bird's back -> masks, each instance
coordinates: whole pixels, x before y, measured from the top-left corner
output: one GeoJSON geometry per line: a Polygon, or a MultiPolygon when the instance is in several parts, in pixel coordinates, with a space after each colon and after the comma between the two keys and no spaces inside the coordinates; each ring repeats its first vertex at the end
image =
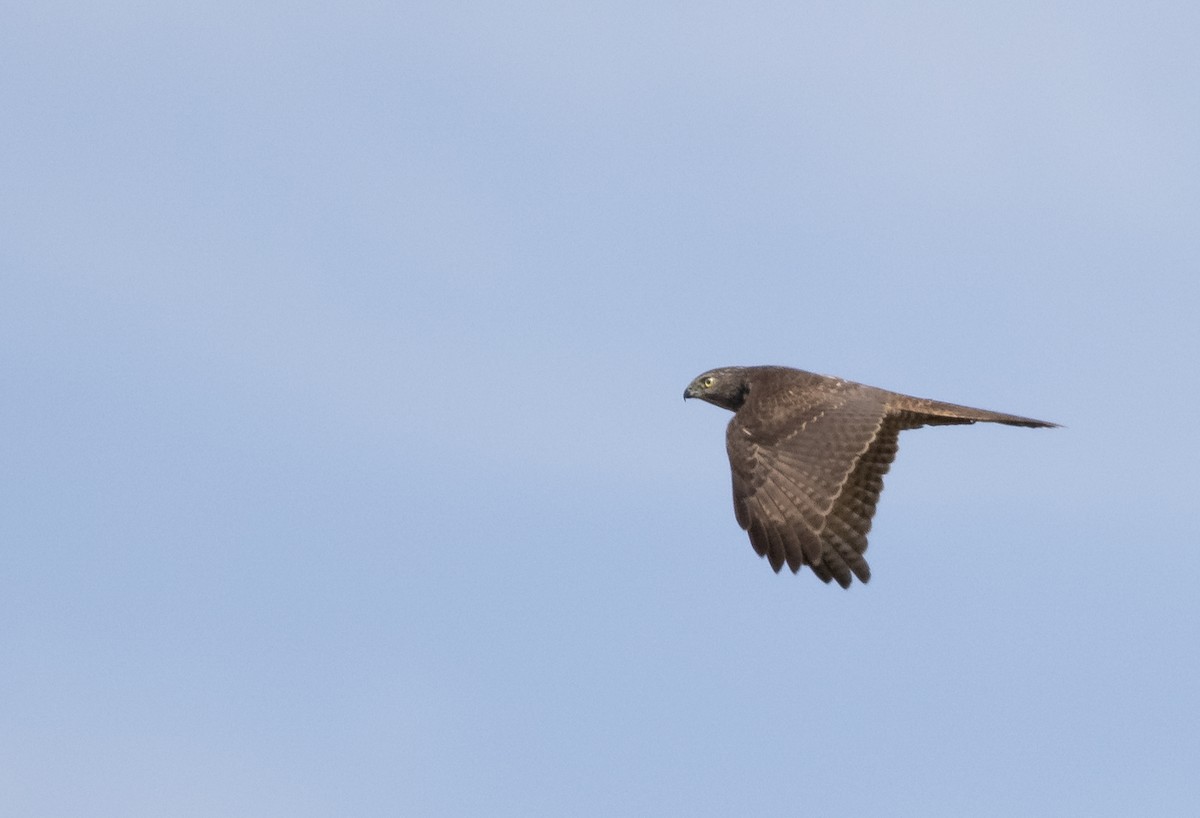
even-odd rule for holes
{"type": "Polygon", "coordinates": [[[897,417],[906,429],[927,425],[945,425],[990,422],[1030,428],[1053,427],[1057,424],[1026,417],[907,395],[838,378],[781,366],[747,367],[748,378],[753,385],[751,398],[757,390],[765,403],[787,402],[794,407],[828,405],[831,400],[839,403],[844,400],[874,397],[881,401],[889,417],[897,417]]]}

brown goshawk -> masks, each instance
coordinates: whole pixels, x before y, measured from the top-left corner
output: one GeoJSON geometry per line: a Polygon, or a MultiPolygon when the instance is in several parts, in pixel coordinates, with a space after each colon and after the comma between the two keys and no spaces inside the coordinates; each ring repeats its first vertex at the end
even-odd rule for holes
{"type": "Polygon", "coordinates": [[[736,413],[727,426],[726,444],[731,466],[735,515],[757,552],[779,573],[785,563],[794,574],[805,564],[825,583],[835,580],[845,589],[855,577],[867,583],[871,572],[864,556],[871,523],[887,472],[897,452],[898,433],[923,426],[992,422],[1022,427],[1050,427],[1058,425],[1034,419],[908,396],[836,378],[784,367],[721,367],[701,374],[686,389],[683,397],[703,400],[736,413]]]}

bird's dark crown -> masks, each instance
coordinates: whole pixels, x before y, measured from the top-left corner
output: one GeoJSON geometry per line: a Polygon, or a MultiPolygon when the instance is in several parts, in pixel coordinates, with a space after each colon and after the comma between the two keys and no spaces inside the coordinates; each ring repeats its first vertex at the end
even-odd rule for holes
{"type": "Polygon", "coordinates": [[[743,367],[723,367],[705,372],[695,378],[685,390],[684,398],[697,398],[735,412],[744,404],[749,390],[749,382],[743,367]]]}

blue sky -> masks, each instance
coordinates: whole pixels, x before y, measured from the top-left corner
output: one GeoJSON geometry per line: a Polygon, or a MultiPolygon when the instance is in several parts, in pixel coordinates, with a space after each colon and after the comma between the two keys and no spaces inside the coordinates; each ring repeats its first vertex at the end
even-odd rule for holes
{"type": "Polygon", "coordinates": [[[6,9],[0,29],[0,346],[3,500],[0,529],[0,800],[17,816],[770,815],[1191,815],[1200,799],[1200,606],[1196,476],[1200,281],[1200,13],[1193,4],[371,4],[48,4],[6,9]],[[732,519],[721,410],[679,400],[687,381],[710,366],[783,363],[915,394],[1059,421],[1066,429],[950,428],[906,432],[871,534],[872,583],[848,591],[768,570],[732,519]]]}

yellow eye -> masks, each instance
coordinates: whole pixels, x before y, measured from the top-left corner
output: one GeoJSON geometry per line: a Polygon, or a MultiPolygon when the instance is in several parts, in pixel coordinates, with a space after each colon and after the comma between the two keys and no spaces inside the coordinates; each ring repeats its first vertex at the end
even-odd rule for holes
{"type": "Polygon", "coordinates": [[[709,376],[704,378],[701,382],[701,386],[704,388],[711,388],[715,383],[715,377],[709,376]]]}

